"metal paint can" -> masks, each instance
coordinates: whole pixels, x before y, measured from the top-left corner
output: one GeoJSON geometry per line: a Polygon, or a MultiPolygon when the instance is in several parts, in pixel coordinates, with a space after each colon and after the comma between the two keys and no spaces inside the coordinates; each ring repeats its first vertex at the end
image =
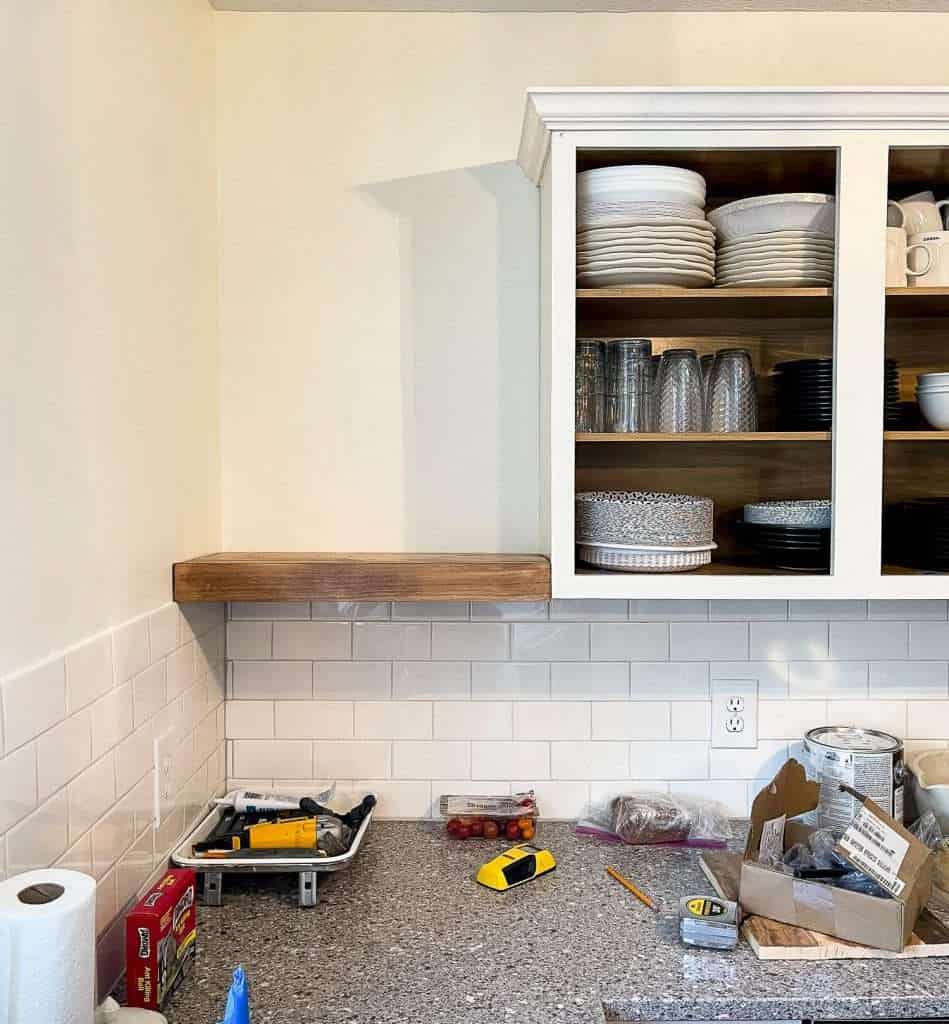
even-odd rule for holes
{"type": "Polygon", "coordinates": [[[840,783],[844,783],[872,800],[886,813],[902,824],[903,819],[904,749],[902,741],[893,736],[877,730],[838,726],[824,726],[808,730],[803,741],[809,776],[820,782],[820,796],[816,814],[817,827],[842,831],[851,823],[861,804],[850,795],[840,790],[840,783]]]}

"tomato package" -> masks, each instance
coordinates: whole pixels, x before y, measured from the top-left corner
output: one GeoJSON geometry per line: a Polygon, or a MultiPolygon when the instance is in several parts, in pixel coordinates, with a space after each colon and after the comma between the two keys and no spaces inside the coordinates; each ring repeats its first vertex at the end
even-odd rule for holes
{"type": "Polygon", "coordinates": [[[534,791],[511,795],[443,795],[440,800],[440,812],[445,821],[446,831],[452,839],[500,839],[510,843],[530,841],[535,838],[538,812],[534,791]]]}

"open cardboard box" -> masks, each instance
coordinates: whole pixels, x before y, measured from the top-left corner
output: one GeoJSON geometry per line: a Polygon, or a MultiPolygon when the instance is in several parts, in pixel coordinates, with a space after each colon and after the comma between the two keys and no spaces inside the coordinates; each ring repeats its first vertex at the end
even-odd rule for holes
{"type": "Polygon", "coordinates": [[[864,806],[837,845],[837,852],[856,867],[872,875],[894,895],[890,899],[853,892],[816,881],[799,879],[757,862],[762,840],[781,843],[780,828],[767,825],[787,816],[783,832],[783,850],[807,839],[814,827],[792,819],[817,807],[820,785],[807,779],[803,765],[792,759],[783,766],[771,783],[759,792],[753,804],[751,824],[740,873],[739,899],[744,911],[869,946],[900,952],[911,938],[918,917],[930,898],[932,885],[932,852],[872,801],[854,793],[864,806]]]}

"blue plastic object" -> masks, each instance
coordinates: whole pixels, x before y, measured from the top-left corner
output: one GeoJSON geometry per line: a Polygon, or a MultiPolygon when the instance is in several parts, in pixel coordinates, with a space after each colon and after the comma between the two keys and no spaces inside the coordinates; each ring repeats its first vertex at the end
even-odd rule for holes
{"type": "Polygon", "coordinates": [[[234,970],[232,984],[228,994],[224,1017],[222,1024],[250,1024],[250,1016],[249,993],[245,973],[243,967],[239,967],[234,970]]]}

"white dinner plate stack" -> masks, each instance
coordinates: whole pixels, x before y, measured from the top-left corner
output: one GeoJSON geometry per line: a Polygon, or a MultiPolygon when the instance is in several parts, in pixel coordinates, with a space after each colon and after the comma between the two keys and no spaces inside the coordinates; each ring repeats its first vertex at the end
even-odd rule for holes
{"type": "Polygon", "coordinates": [[[709,213],[709,219],[719,231],[717,281],[718,285],[771,286],[829,286],[833,284],[834,266],[835,201],[831,195],[807,193],[788,193],[747,198],[721,206],[709,213]]]}
{"type": "Polygon", "coordinates": [[[688,287],[708,287],[715,282],[715,231],[704,215],[706,188],[704,177],[688,169],[651,165],[602,167],[582,172],[577,176],[577,284],[582,287],[601,287],[617,285],[676,285],[688,287]]]}

